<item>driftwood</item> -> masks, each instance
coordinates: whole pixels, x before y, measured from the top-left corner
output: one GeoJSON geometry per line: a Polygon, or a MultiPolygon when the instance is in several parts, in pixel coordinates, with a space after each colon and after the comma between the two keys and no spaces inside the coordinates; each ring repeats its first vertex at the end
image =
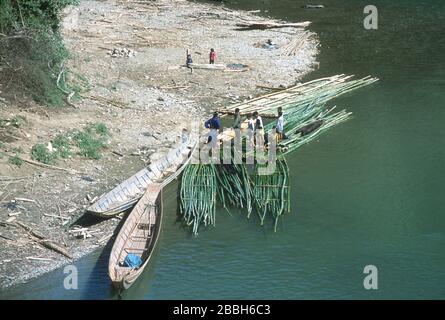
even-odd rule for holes
{"type": "Polygon", "coordinates": [[[11,241],[15,241],[15,239],[9,237],[4,235],[0,234],[0,238],[1,238],[11,241]]]}
{"type": "Polygon", "coordinates": [[[35,230],[27,225],[19,221],[16,221],[12,223],[6,223],[7,225],[18,226],[29,232],[29,234],[35,238],[37,239],[33,239],[33,240],[45,247],[52,250],[57,252],[71,259],[73,258],[71,254],[64,248],[54,243],[47,239],[46,240],[46,236],[36,230],[35,230]]]}
{"type": "Polygon", "coordinates": [[[68,217],[67,217],[59,215],[58,217],[58,215],[46,214],[47,213],[43,214],[44,216],[49,217],[56,218],[64,220],[69,220],[72,218],[68,217]]]}
{"type": "MultiPolygon", "coordinates": [[[[26,158],[20,157],[19,157],[21,160],[27,163],[34,165],[39,166],[50,169],[63,171],[68,172],[72,174],[76,174],[78,173],[76,170],[72,169],[68,169],[56,166],[46,164],[31,160],[26,158]]],[[[18,155],[13,155],[5,153],[7,156],[11,157],[15,157],[18,155]]]]}
{"type": "Polygon", "coordinates": [[[274,90],[278,91],[287,89],[284,87],[275,87],[263,85],[256,85],[256,87],[263,89],[274,90]]]}
{"type": "Polygon", "coordinates": [[[237,30],[253,30],[257,29],[262,30],[277,28],[284,28],[291,27],[300,28],[304,28],[310,25],[312,23],[308,21],[297,23],[287,23],[265,22],[251,21],[247,21],[244,23],[239,23],[235,25],[240,28],[237,30]]]}
{"type": "Polygon", "coordinates": [[[13,199],[16,201],[28,202],[37,203],[37,201],[32,199],[22,198],[17,198],[17,197],[13,199]]]}
{"type": "Polygon", "coordinates": [[[30,227],[19,221],[14,221],[16,222],[11,223],[11,225],[16,226],[18,226],[22,228],[28,232],[33,236],[39,239],[45,239],[46,237],[46,236],[30,227]]]}
{"type": "Polygon", "coordinates": [[[324,7],[324,5],[317,5],[307,4],[303,6],[303,8],[308,9],[323,9],[324,7]]]}
{"type": "Polygon", "coordinates": [[[49,240],[43,240],[37,242],[47,248],[57,252],[71,259],[73,259],[72,255],[64,248],[54,243],[49,240]]]}
{"type": "Polygon", "coordinates": [[[27,260],[31,260],[42,261],[51,261],[53,260],[48,258],[32,257],[26,257],[27,260]]]}

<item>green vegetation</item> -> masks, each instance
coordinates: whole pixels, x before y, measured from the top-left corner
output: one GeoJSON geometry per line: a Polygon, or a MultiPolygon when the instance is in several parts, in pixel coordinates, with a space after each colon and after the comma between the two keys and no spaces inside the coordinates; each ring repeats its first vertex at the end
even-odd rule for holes
{"type": "Polygon", "coordinates": [[[14,156],[9,158],[9,163],[20,167],[24,162],[17,154],[14,156]]]}
{"type": "Polygon", "coordinates": [[[78,132],[73,136],[76,142],[79,149],[79,154],[88,158],[95,159],[100,159],[101,157],[99,150],[105,146],[105,144],[102,138],[95,137],[93,133],[86,130],[78,132]]]}
{"type": "Polygon", "coordinates": [[[185,168],[182,178],[180,192],[181,203],[180,208],[187,226],[192,226],[192,232],[196,236],[201,225],[215,225],[215,208],[217,201],[230,213],[227,209],[229,207],[247,210],[247,219],[254,210],[259,217],[262,226],[267,215],[271,216],[274,220],[274,231],[277,231],[279,218],[290,210],[289,169],[283,156],[276,160],[276,166],[273,172],[264,172],[268,165],[257,164],[252,167],[254,173],[250,174],[245,164],[224,164],[220,165],[210,164],[190,164],[185,168]]]}
{"type": "Polygon", "coordinates": [[[57,156],[57,154],[55,153],[50,152],[47,147],[43,144],[40,143],[33,146],[31,152],[31,158],[35,160],[45,164],[49,164],[53,163],[57,156]]]}
{"type": "Polygon", "coordinates": [[[70,142],[71,140],[68,134],[60,134],[53,139],[52,142],[53,147],[57,150],[57,154],[62,158],[70,158],[72,155],[70,142]]]}
{"type": "Polygon", "coordinates": [[[26,118],[25,117],[20,115],[16,115],[10,119],[1,119],[0,117],[0,128],[6,128],[11,127],[16,128],[20,128],[27,124],[28,123],[26,118]]]}
{"type": "Polygon", "coordinates": [[[0,68],[2,68],[2,75],[0,82],[3,80],[7,82],[11,93],[19,92],[30,96],[39,103],[51,105],[63,105],[67,92],[77,91],[67,85],[63,64],[69,55],[65,47],[59,31],[60,19],[60,12],[69,5],[77,4],[79,0],[59,0],[55,1],[41,0],[1,0],[0,5],[0,68]]]}
{"type": "Polygon", "coordinates": [[[100,159],[102,156],[101,151],[106,145],[106,138],[110,135],[108,129],[104,123],[93,123],[86,126],[81,130],[76,130],[66,133],[57,135],[51,142],[53,150],[51,152],[47,146],[47,145],[40,143],[33,146],[31,153],[32,159],[47,164],[55,163],[53,162],[59,158],[71,158],[74,153],[90,159],[100,159]]]}
{"type": "Polygon", "coordinates": [[[108,129],[104,123],[95,123],[93,124],[88,125],[86,129],[89,133],[94,132],[102,137],[110,135],[108,129]]]}

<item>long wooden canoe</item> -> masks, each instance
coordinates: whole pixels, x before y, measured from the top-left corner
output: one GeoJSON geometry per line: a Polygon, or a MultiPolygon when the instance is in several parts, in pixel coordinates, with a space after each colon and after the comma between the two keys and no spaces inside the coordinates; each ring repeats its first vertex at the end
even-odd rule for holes
{"type": "Polygon", "coordinates": [[[88,213],[105,218],[114,216],[132,207],[142,196],[149,185],[155,183],[160,183],[163,187],[168,184],[181,173],[190,160],[193,153],[197,145],[197,140],[190,135],[187,140],[178,147],[170,151],[167,155],[156,161],[121,183],[107,193],[103,195],[93,204],[87,210],[88,213]]]}
{"type": "Polygon", "coordinates": [[[110,255],[109,264],[109,276],[114,286],[119,289],[127,289],[133,284],[143,271],[150,259],[160,233],[162,221],[162,185],[158,184],[150,184],[144,195],[139,201],[128,217],[117,236],[110,255]],[[127,266],[126,261],[128,255],[140,258],[138,266],[127,266]]]}

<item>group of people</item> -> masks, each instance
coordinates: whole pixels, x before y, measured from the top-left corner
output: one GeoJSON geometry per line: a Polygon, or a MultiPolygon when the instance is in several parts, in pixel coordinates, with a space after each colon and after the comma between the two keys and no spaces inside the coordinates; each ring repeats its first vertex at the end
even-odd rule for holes
{"type": "MultiPolygon", "coordinates": [[[[212,48],[210,49],[209,58],[209,64],[215,64],[215,63],[217,56],[216,51],[212,48]]],[[[193,72],[193,69],[191,65],[193,64],[193,60],[191,54],[187,53],[186,64],[187,68],[190,68],[191,72],[193,72]]]]}
{"type": "MultiPolygon", "coordinates": [[[[262,118],[256,110],[247,118],[248,124],[248,135],[250,143],[255,146],[257,145],[262,146],[268,146],[269,142],[269,137],[264,131],[264,127],[262,118]]],[[[277,142],[287,138],[284,133],[284,118],[283,113],[281,107],[280,107],[277,114],[276,123],[272,128],[272,138],[277,142]]],[[[236,129],[236,126],[239,121],[238,118],[240,118],[239,110],[238,107],[235,111],[235,117],[234,124],[233,128],[236,129]]]]}
{"type": "MultiPolygon", "coordinates": [[[[264,126],[262,118],[257,111],[255,111],[247,117],[247,134],[249,143],[253,146],[267,146],[269,142],[267,136],[264,131],[264,126]]],[[[216,146],[219,131],[221,127],[221,121],[217,112],[214,112],[212,117],[204,123],[205,128],[210,130],[207,142],[212,144],[212,146],[216,146]]],[[[287,138],[284,132],[284,116],[281,107],[278,109],[276,123],[272,129],[272,137],[278,142],[287,138]]],[[[239,139],[241,128],[241,116],[239,108],[235,108],[234,119],[232,128],[235,130],[235,138],[239,139]]]]}

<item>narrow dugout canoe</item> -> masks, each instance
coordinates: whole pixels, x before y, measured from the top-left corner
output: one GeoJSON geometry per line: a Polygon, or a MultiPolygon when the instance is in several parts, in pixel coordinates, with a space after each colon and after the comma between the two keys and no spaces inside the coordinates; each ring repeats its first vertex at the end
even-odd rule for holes
{"type": "Polygon", "coordinates": [[[181,173],[190,160],[193,153],[197,145],[197,139],[192,138],[191,135],[178,147],[171,150],[168,154],[157,161],[152,163],[148,166],[118,185],[114,189],[103,195],[93,204],[87,210],[88,213],[101,217],[106,218],[112,217],[132,207],[142,196],[149,185],[155,183],[160,183],[163,187],[167,185],[181,173]]]}
{"type": "Polygon", "coordinates": [[[128,217],[117,236],[110,255],[109,264],[109,276],[114,286],[119,289],[128,289],[136,280],[141,274],[148,263],[151,257],[160,233],[162,221],[162,185],[158,184],[151,184],[147,189],[144,195],[139,201],[128,217]],[[129,256],[136,260],[136,264],[128,264],[129,256]]]}

